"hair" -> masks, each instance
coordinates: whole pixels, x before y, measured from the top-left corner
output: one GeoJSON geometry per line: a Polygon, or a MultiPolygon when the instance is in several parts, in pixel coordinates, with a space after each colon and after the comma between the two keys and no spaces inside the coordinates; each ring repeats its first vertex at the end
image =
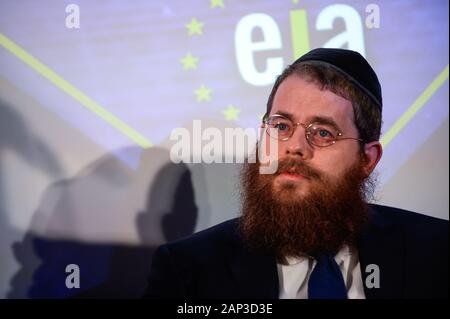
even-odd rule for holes
{"type": "Polygon", "coordinates": [[[382,117],[381,111],[368,95],[350,81],[348,77],[328,64],[318,61],[308,61],[297,64],[289,65],[277,79],[268,98],[267,109],[264,119],[268,117],[272,108],[274,98],[278,88],[283,81],[289,76],[293,74],[299,76],[306,81],[316,83],[321,90],[328,90],[348,100],[352,103],[355,124],[360,138],[366,143],[373,141],[378,141],[381,133],[382,117]]]}

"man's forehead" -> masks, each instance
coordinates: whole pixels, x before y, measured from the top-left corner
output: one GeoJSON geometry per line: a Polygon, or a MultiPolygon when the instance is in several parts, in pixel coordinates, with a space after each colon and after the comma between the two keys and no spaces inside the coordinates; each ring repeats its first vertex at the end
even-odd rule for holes
{"type": "Polygon", "coordinates": [[[305,80],[295,75],[291,75],[284,80],[280,85],[275,95],[272,107],[271,114],[288,114],[291,119],[302,121],[318,116],[332,118],[341,122],[347,120],[353,121],[353,110],[351,102],[329,90],[320,88],[317,84],[305,80]]]}

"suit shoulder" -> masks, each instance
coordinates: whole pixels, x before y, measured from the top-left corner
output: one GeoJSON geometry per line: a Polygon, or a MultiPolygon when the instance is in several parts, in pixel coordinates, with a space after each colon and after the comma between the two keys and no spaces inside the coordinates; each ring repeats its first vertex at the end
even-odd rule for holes
{"type": "Polygon", "coordinates": [[[395,224],[395,226],[400,228],[406,235],[413,236],[417,238],[427,239],[433,239],[448,240],[448,236],[449,222],[446,220],[414,212],[398,208],[379,205],[371,205],[378,215],[380,215],[382,220],[395,224]]]}
{"type": "Polygon", "coordinates": [[[223,253],[226,248],[239,240],[238,228],[239,218],[235,218],[221,223],[198,232],[186,237],[166,244],[161,247],[176,254],[187,255],[191,257],[194,255],[202,256],[203,255],[207,255],[211,256],[217,253],[223,253]]]}

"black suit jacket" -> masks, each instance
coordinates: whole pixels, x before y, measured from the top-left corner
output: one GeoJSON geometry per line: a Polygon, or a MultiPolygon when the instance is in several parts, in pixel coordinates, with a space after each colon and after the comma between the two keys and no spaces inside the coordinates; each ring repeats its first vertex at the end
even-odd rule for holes
{"type": "MultiPolygon", "coordinates": [[[[160,246],[154,255],[145,297],[156,298],[268,298],[277,299],[279,294],[279,284],[275,257],[271,254],[263,251],[250,251],[244,246],[237,229],[238,219],[233,219],[220,224],[178,241],[160,246]]],[[[448,298],[448,221],[443,220],[395,208],[376,205],[371,205],[371,222],[357,243],[363,281],[370,272],[366,273],[366,265],[377,264],[380,271],[380,288],[369,288],[364,285],[366,298],[448,298]]]]}

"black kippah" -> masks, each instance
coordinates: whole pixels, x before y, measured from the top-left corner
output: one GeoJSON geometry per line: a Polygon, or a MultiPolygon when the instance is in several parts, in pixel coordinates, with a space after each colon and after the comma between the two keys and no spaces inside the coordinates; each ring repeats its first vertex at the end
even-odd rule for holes
{"type": "Polygon", "coordinates": [[[293,64],[293,65],[308,61],[320,61],[328,64],[347,76],[351,82],[355,84],[367,94],[379,108],[380,112],[382,111],[382,97],[381,86],[375,72],[364,57],[362,55],[355,51],[343,49],[325,48],[318,48],[312,50],[299,58],[293,64]]]}

